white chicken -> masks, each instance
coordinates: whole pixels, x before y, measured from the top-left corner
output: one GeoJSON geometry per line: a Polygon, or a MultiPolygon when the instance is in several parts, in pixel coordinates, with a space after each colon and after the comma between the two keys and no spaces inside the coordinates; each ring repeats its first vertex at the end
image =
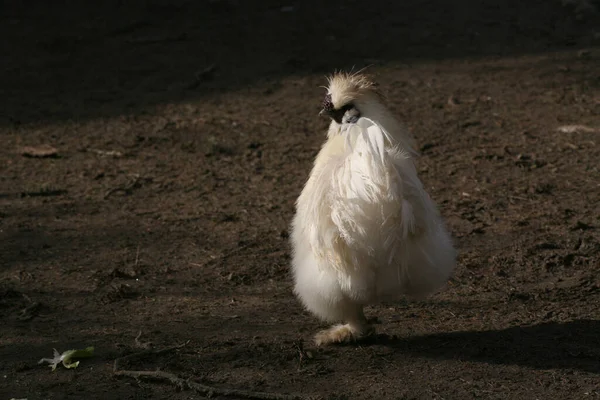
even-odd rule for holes
{"type": "Polygon", "coordinates": [[[363,306],[396,299],[402,295],[423,296],[440,288],[450,276],[454,268],[456,257],[455,249],[434,202],[430,199],[417,175],[414,163],[415,152],[408,134],[385,107],[375,84],[362,74],[337,73],[331,77],[321,113],[332,118],[326,141],[316,159],[309,178],[297,201],[291,237],[293,251],[292,266],[296,294],[307,309],[323,320],[342,323],[317,333],[314,343],[321,345],[355,341],[374,332],[364,316],[363,306]]]}

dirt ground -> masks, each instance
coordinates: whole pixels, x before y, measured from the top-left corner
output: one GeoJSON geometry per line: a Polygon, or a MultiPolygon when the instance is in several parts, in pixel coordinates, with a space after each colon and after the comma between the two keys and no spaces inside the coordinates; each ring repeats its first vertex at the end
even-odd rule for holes
{"type": "Polygon", "coordinates": [[[204,395],[166,382],[113,376],[114,359],[150,349],[181,348],[122,361],[122,369],[160,370],[216,388],[211,398],[242,398],[242,394],[222,397],[221,388],[330,399],[600,399],[600,14],[556,0],[523,0],[328,1],[213,0],[209,1],[105,1],[86,8],[85,2],[6,1],[0,7],[0,138],[0,399],[201,399],[204,395]],[[379,320],[377,337],[359,345],[316,349],[310,338],[323,325],[302,309],[292,294],[288,229],[295,202],[324,136],[327,121],[317,116],[327,72],[367,66],[386,93],[389,105],[414,133],[422,153],[418,166],[422,180],[439,206],[455,238],[460,254],[456,273],[444,291],[428,299],[372,306],[366,312],[379,320]],[[95,345],[95,356],[70,370],[37,365],[37,361],[53,352],[95,345]],[[40,155],[43,144],[57,149],[40,155]]]}

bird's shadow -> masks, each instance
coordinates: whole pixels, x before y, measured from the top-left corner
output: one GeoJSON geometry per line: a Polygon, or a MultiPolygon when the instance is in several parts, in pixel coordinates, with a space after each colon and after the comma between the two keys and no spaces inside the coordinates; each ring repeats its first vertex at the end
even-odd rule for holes
{"type": "Polygon", "coordinates": [[[411,354],[436,359],[450,359],[481,362],[493,364],[518,365],[541,369],[573,369],[600,374],[600,321],[592,320],[576,320],[571,322],[559,323],[553,322],[521,327],[521,326],[499,330],[479,331],[462,331],[411,337],[398,337],[381,334],[374,335],[364,340],[360,345],[367,346],[382,346],[391,347],[403,354],[411,354]]]}

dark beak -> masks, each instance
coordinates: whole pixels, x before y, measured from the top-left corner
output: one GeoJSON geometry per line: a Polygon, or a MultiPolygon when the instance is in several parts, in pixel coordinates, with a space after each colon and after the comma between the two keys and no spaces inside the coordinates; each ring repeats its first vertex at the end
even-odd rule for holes
{"type": "Polygon", "coordinates": [[[331,115],[331,111],[330,111],[326,109],[322,109],[319,113],[319,116],[325,116],[330,117],[331,115]]]}

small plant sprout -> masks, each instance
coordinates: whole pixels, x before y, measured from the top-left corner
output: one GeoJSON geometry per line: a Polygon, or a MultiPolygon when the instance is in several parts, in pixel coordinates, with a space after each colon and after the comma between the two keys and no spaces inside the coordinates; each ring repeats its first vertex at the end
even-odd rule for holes
{"type": "Polygon", "coordinates": [[[70,350],[66,351],[61,354],[54,348],[53,358],[42,358],[37,364],[41,364],[45,362],[49,364],[53,371],[55,371],[58,365],[58,364],[62,362],[63,366],[68,369],[75,368],[79,365],[79,361],[72,362],[73,359],[80,358],[88,358],[93,356],[94,348],[93,346],[80,350],[70,350]]]}

